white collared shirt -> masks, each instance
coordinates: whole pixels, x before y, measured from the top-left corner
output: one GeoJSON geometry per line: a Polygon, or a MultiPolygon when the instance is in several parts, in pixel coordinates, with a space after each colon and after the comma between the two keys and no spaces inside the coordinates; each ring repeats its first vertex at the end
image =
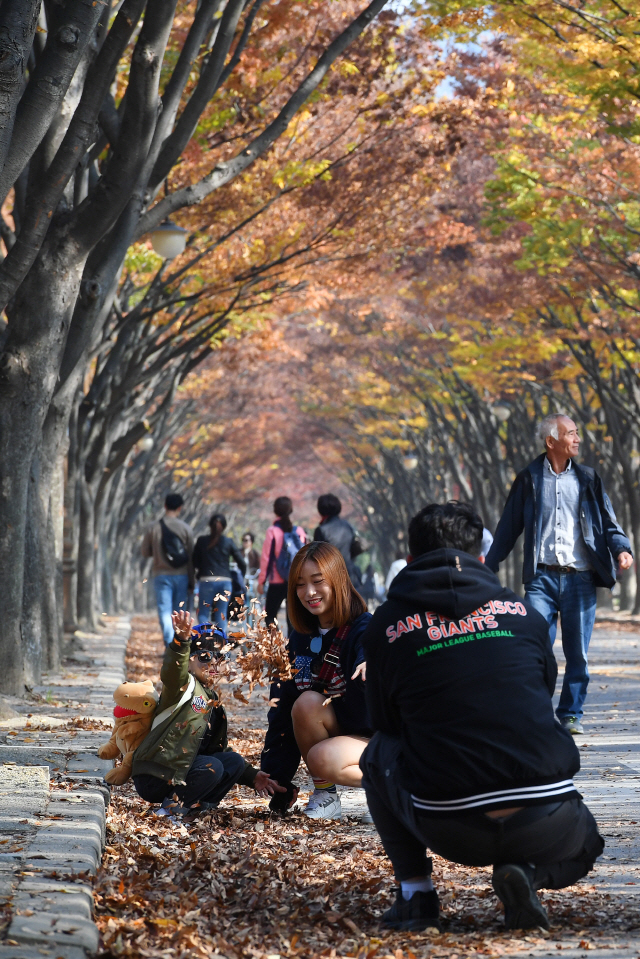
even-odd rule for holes
{"type": "Polygon", "coordinates": [[[567,468],[563,472],[556,474],[546,456],[543,465],[542,510],[542,526],[540,547],[538,562],[550,565],[570,566],[580,570],[590,569],[589,555],[581,531],[579,516],[579,501],[580,489],[579,480],[570,458],[567,468]]]}

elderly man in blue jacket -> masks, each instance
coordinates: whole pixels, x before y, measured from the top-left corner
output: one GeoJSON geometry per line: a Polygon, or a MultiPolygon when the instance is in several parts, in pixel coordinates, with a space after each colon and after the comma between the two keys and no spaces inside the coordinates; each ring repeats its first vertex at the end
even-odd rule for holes
{"type": "Polygon", "coordinates": [[[486,565],[496,573],[524,529],[524,553],[523,576],[527,599],[545,618],[549,625],[551,642],[555,640],[558,615],[561,619],[563,648],[566,660],[564,682],[556,714],[561,723],[574,734],[583,734],[582,717],[589,679],[587,654],[596,612],[596,586],[614,587],[617,570],[627,570],[634,562],[629,540],[618,523],[601,478],[594,469],[574,463],[581,443],[576,424],[565,414],[550,414],[539,423],[538,436],[546,450],[518,474],[511,489],[490,550],[486,558],[486,565]]]}

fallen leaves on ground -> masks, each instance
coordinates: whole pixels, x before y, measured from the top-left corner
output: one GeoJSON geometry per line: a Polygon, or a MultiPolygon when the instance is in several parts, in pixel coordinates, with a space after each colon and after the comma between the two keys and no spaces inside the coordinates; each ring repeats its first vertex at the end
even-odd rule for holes
{"type": "Polygon", "coordinates": [[[612,632],[638,633],[640,630],[640,623],[636,621],[621,620],[614,618],[608,619],[602,618],[595,621],[594,625],[594,629],[605,629],[612,632]]]}
{"type": "MultiPolygon", "coordinates": [[[[521,953],[543,955],[548,948],[594,948],[640,928],[640,909],[636,897],[625,897],[623,909],[620,900],[586,882],[562,891],[541,893],[553,927],[550,933],[504,933],[501,910],[490,885],[490,869],[467,869],[434,857],[434,880],[440,894],[444,933],[381,934],[378,916],[391,904],[394,886],[390,867],[374,829],[350,819],[334,822],[309,821],[299,813],[276,819],[252,791],[237,786],[216,810],[187,827],[158,818],[129,785],[114,791],[108,815],[108,836],[103,865],[95,881],[96,920],[102,935],[103,956],[160,957],[209,957],[216,953],[231,959],[265,959],[279,957],[353,956],[362,959],[408,959],[500,956],[521,953]]],[[[163,654],[158,632],[142,617],[135,619],[128,653],[129,679],[156,678],[163,654]]],[[[244,705],[234,700],[229,732],[233,747],[254,762],[261,749],[267,702],[244,705]]]]}
{"type": "Polygon", "coordinates": [[[66,722],[61,728],[91,731],[111,729],[113,724],[111,721],[104,720],[92,717],[80,716],[76,716],[66,722]]]}

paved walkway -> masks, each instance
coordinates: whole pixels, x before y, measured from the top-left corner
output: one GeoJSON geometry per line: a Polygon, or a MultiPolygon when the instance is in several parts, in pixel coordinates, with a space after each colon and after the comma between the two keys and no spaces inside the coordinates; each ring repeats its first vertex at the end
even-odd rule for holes
{"type": "MultiPolygon", "coordinates": [[[[610,934],[611,920],[606,921],[607,931],[598,936],[598,925],[591,926],[573,942],[564,940],[561,946],[551,942],[548,947],[533,946],[530,954],[536,956],[561,955],[570,959],[586,956],[633,959],[640,956],[640,796],[640,626],[627,624],[623,633],[616,623],[599,622],[594,632],[590,653],[590,684],[584,723],[586,734],[575,738],[581,753],[581,769],[576,781],[606,840],[606,848],[593,873],[580,886],[588,885],[620,910],[614,923],[635,927],[616,934],[610,934]]],[[[556,652],[561,672],[564,665],[560,644],[556,643],[556,652]]]]}
{"type": "MultiPolygon", "coordinates": [[[[127,623],[113,620],[107,633],[78,636],[78,650],[59,676],[46,677],[32,702],[12,701],[19,716],[0,722],[0,910],[3,905],[10,919],[0,936],[0,959],[81,959],[98,947],[97,933],[92,921],[90,879],[100,860],[104,836],[106,790],[100,779],[109,765],[96,758],[97,745],[106,740],[111,725],[113,688],[123,679],[127,623]]],[[[592,675],[586,720],[587,735],[577,739],[583,760],[578,782],[606,837],[607,848],[588,884],[619,918],[620,932],[612,931],[610,917],[601,936],[597,922],[575,936],[567,933],[544,944],[531,941],[529,956],[640,958],[640,923],[632,920],[640,914],[640,629],[622,633],[613,623],[595,630],[591,656],[592,675]]],[[[348,813],[364,809],[362,792],[346,790],[342,800],[348,813]]],[[[522,955],[522,942],[512,953],[522,955]]]]}
{"type": "Polygon", "coordinates": [[[607,845],[597,871],[596,883],[619,895],[640,897],[640,632],[613,632],[608,625],[595,630],[590,661],[591,678],[585,724],[586,736],[577,738],[581,753],[581,770],[578,779],[585,798],[601,826],[607,845]]]}
{"type": "Polygon", "coordinates": [[[81,959],[98,949],[98,931],[93,922],[92,890],[88,880],[95,874],[101,860],[105,836],[105,805],[109,799],[108,789],[101,780],[112,763],[97,759],[97,746],[109,738],[112,723],[113,691],[124,678],[124,657],[129,630],[128,621],[113,618],[100,634],[76,633],[74,652],[59,675],[45,676],[30,700],[5,700],[17,714],[0,722],[0,908],[5,913],[0,928],[0,959],[81,959]]]}
{"type": "MultiPolygon", "coordinates": [[[[575,738],[581,754],[581,769],[575,780],[595,816],[606,841],[606,848],[593,873],[573,890],[555,894],[543,893],[543,897],[554,903],[550,942],[542,944],[532,934],[530,946],[524,954],[537,957],[561,956],[573,959],[590,956],[614,959],[640,959],[640,623],[599,622],[594,631],[590,655],[591,678],[585,721],[586,735],[575,738]],[[571,909],[572,899],[586,917],[585,926],[576,934],[575,910],[571,909]],[[569,923],[557,922],[566,908],[573,919],[569,923]]],[[[471,947],[468,955],[524,955],[521,938],[511,948],[502,941],[497,944],[488,939],[481,946],[471,947]]],[[[363,790],[340,789],[344,815],[358,815],[366,809],[363,790]]],[[[470,890],[493,901],[489,870],[469,871],[470,890]]],[[[558,694],[561,687],[564,664],[561,644],[558,640],[555,650],[559,665],[558,694]]],[[[258,727],[263,720],[257,700],[249,709],[257,710],[255,721],[258,727]]],[[[433,957],[449,955],[442,944],[434,946],[433,957]]],[[[237,721],[247,721],[247,709],[237,707],[237,721]]],[[[432,951],[414,948],[419,959],[430,956],[432,951]]],[[[442,875],[437,876],[443,894],[446,885],[442,875]]],[[[374,827],[358,827],[364,831],[374,831],[374,827]]],[[[298,777],[307,785],[303,774],[298,777]]]]}

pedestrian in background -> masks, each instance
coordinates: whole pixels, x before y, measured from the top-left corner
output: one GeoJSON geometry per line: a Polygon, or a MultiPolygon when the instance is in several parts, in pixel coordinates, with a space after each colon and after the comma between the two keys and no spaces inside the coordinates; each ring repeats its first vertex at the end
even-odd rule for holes
{"type": "Polygon", "coordinates": [[[249,627],[255,627],[260,607],[257,597],[257,582],[260,564],[260,555],[254,547],[255,538],[253,533],[247,531],[242,538],[243,555],[247,564],[246,583],[246,588],[244,599],[246,622],[249,627]]]}
{"type": "Polygon", "coordinates": [[[250,532],[246,532],[242,538],[242,548],[243,554],[247,568],[247,576],[253,576],[258,572],[260,563],[260,558],[258,553],[254,547],[255,538],[254,534],[250,532]]]}
{"type": "Polygon", "coordinates": [[[583,734],[582,717],[589,679],[587,654],[596,613],[596,586],[614,587],[617,569],[626,570],[633,564],[633,556],[629,540],[619,525],[601,479],[594,469],[574,463],[580,443],[577,425],[567,415],[556,413],[543,418],[538,428],[538,437],[545,450],[515,478],[486,560],[486,565],[496,573],[524,529],[524,553],[523,576],[527,601],[544,616],[549,626],[551,643],[555,640],[558,616],[561,620],[563,649],[566,660],[564,681],[556,714],[561,723],[574,734],[583,734]]]}
{"type": "Polygon", "coordinates": [[[226,634],[227,630],[228,608],[233,588],[230,561],[231,556],[235,561],[243,577],[246,570],[244,556],[232,539],[224,535],[227,524],[226,517],[220,513],[214,513],[209,522],[210,534],[199,537],[196,542],[193,557],[193,562],[199,584],[199,623],[212,622],[226,634]]]}
{"type": "Polygon", "coordinates": [[[403,550],[398,550],[396,553],[396,557],[390,566],[387,575],[385,583],[385,590],[388,591],[391,584],[400,571],[408,564],[403,550]]]}
{"type": "Polygon", "coordinates": [[[190,526],[178,518],[184,502],[182,496],[177,493],[169,493],[165,499],[165,509],[163,517],[149,526],[144,535],[142,545],[142,555],[153,559],[152,573],[159,619],[165,645],[169,645],[173,638],[172,612],[187,609],[189,591],[194,589],[194,570],[192,562],[192,556],[194,548],[194,537],[190,526]]]}
{"type": "Polygon", "coordinates": [[[317,508],[321,521],[314,533],[314,541],[326,542],[336,547],[341,553],[344,559],[352,582],[359,589],[362,581],[360,569],[354,561],[363,551],[356,532],[349,522],[340,517],[342,505],[338,497],[330,493],[321,495],[317,501],[317,508]]]}
{"type": "Polygon", "coordinates": [[[259,595],[263,595],[265,584],[268,581],[265,605],[266,618],[264,623],[268,626],[277,623],[277,616],[281,606],[287,595],[288,573],[294,556],[306,542],[306,535],[302,527],[293,525],[291,518],[293,506],[290,497],[282,496],[274,500],[273,509],[277,520],[268,528],[265,538],[261,555],[257,590],[259,595]]]}
{"type": "Polygon", "coordinates": [[[377,595],[376,588],[375,573],[373,565],[369,563],[366,568],[362,581],[362,585],[359,591],[362,598],[366,601],[369,611],[373,612],[377,604],[377,595]]]}

